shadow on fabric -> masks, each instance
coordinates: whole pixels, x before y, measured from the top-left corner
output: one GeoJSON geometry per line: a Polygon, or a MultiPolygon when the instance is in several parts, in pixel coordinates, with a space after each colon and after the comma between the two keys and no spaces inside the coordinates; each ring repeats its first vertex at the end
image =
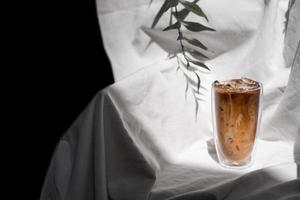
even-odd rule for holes
{"type": "MultiPolygon", "coordinates": [[[[270,168],[259,170],[254,171],[234,179],[229,180],[215,185],[207,188],[200,189],[195,188],[193,192],[182,193],[166,199],[169,200],[199,200],[206,199],[210,200],[221,199],[237,199],[250,200],[254,199],[258,200],[273,199],[298,199],[300,196],[300,192],[299,188],[300,184],[300,179],[284,179],[279,172],[283,173],[282,172],[282,166],[275,166],[270,168]]],[[[289,165],[290,169],[294,169],[293,165],[289,165]]]]}

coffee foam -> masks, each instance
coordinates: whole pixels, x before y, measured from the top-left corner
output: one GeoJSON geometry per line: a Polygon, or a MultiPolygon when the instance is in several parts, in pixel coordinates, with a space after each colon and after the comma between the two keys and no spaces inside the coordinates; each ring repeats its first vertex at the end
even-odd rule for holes
{"type": "Polygon", "coordinates": [[[233,79],[225,81],[220,81],[222,82],[216,81],[214,82],[213,86],[217,87],[218,88],[222,89],[226,91],[236,91],[240,92],[252,90],[258,89],[260,86],[261,85],[257,82],[253,80],[246,78],[242,77],[241,79],[233,79]]]}

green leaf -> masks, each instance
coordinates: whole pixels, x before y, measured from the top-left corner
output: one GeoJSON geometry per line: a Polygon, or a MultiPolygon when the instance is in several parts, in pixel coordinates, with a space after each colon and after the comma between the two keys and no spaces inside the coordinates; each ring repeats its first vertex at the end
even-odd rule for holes
{"type": "Polygon", "coordinates": [[[204,63],[197,61],[193,60],[189,60],[190,62],[196,65],[206,69],[210,71],[210,70],[204,63]]]}
{"type": "Polygon", "coordinates": [[[213,29],[209,27],[208,27],[196,22],[184,21],[183,20],[183,25],[189,30],[194,32],[207,31],[215,31],[215,29],[213,29]]]}
{"type": "Polygon", "coordinates": [[[163,14],[168,8],[169,4],[168,1],[165,1],[160,9],[156,15],[152,24],[151,28],[154,28],[163,14]]]}
{"type": "Polygon", "coordinates": [[[165,0],[165,1],[160,9],[156,15],[152,24],[151,28],[154,28],[155,27],[159,20],[162,16],[168,9],[172,7],[177,6],[178,2],[178,0],[165,0]]]}
{"type": "Polygon", "coordinates": [[[207,17],[199,6],[194,2],[190,2],[183,0],[179,0],[180,3],[188,10],[201,17],[203,17],[208,21],[209,21],[207,17]]]}
{"type": "Polygon", "coordinates": [[[185,37],[183,39],[187,41],[189,43],[197,47],[201,48],[205,50],[207,50],[207,47],[204,45],[198,40],[194,38],[193,39],[189,39],[185,37]]]}
{"type": "MultiPolygon", "coordinates": [[[[177,16],[176,13],[176,12],[171,13],[180,21],[183,21],[188,15],[190,12],[188,9],[185,8],[177,12],[177,16]]],[[[196,3],[200,0],[194,0],[193,3],[196,3]]]]}
{"type": "Polygon", "coordinates": [[[195,50],[187,49],[186,49],[193,57],[198,58],[204,58],[209,59],[207,56],[195,50]]]}
{"type": "MultiPolygon", "coordinates": [[[[169,0],[170,1],[170,7],[174,7],[178,5],[179,2],[179,0],[169,0]]],[[[168,0],[167,0],[168,1],[168,0]]]]}
{"type": "Polygon", "coordinates": [[[176,12],[171,13],[176,17],[177,20],[182,21],[185,19],[190,12],[191,11],[189,11],[186,9],[182,9],[182,10],[177,12],[177,14],[176,16],[176,12]]]}
{"type": "Polygon", "coordinates": [[[197,78],[197,91],[199,95],[200,93],[200,87],[201,81],[199,75],[194,71],[195,74],[197,78]]]}
{"type": "Polygon", "coordinates": [[[180,23],[178,20],[176,23],[169,26],[162,30],[164,31],[173,30],[171,29],[176,29],[180,28],[180,23]]]}
{"type": "Polygon", "coordinates": [[[172,6],[170,10],[169,23],[169,27],[172,23],[173,25],[173,18],[172,14],[173,10],[172,12],[173,8],[172,6]]]}

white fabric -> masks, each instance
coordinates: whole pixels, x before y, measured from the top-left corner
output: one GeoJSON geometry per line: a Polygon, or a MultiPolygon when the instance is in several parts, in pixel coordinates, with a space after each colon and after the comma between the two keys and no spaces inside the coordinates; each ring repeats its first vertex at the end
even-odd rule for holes
{"type": "MultiPolygon", "coordinates": [[[[295,160],[299,161],[300,123],[300,52],[291,73],[291,68],[285,64],[283,55],[284,43],[284,29],[285,13],[288,7],[289,0],[201,0],[199,4],[209,18],[209,26],[217,30],[216,32],[202,32],[193,35],[209,47],[211,59],[205,63],[211,67],[211,73],[201,72],[202,87],[201,92],[204,101],[199,102],[200,109],[197,120],[195,120],[195,103],[190,91],[185,99],[185,78],[181,70],[177,71],[177,58],[167,59],[168,52],[178,52],[178,45],[176,41],[176,32],[164,32],[160,30],[168,24],[168,14],[164,15],[156,30],[149,29],[156,13],[162,4],[163,0],[154,0],[153,4],[149,7],[149,0],[97,0],[98,13],[104,44],[111,62],[116,83],[110,87],[109,94],[118,110],[124,125],[133,141],[153,168],[157,171],[157,180],[153,189],[154,193],[153,198],[164,190],[166,197],[189,191],[196,187],[200,189],[206,189],[218,183],[227,181],[257,169],[270,172],[271,175],[283,181],[289,181],[297,178],[295,160]],[[240,77],[243,76],[252,78],[262,82],[264,87],[263,115],[261,129],[256,146],[255,162],[252,167],[244,170],[231,170],[220,167],[217,161],[212,141],[212,129],[210,107],[210,86],[212,81],[240,77]],[[266,167],[280,165],[278,172],[266,167]],[[146,49],[150,36],[155,42],[146,49]]],[[[206,23],[201,19],[191,14],[187,17],[206,23]]],[[[295,53],[295,49],[289,53],[290,59],[294,57],[295,53]]],[[[249,178],[250,183],[256,180],[249,178]]]]}

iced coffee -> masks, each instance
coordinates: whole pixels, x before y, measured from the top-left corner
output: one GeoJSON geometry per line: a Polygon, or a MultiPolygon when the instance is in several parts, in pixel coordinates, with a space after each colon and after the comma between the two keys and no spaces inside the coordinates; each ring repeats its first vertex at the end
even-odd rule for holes
{"type": "Polygon", "coordinates": [[[221,166],[222,165],[228,167],[247,167],[251,162],[251,156],[253,151],[255,139],[259,127],[260,115],[260,108],[262,92],[262,86],[260,83],[250,79],[244,78],[239,79],[234,79],[227,81],[221,81],[223,82],[215,81],[212,85],[212,107],[214,126],[214,133],[216,148],[221,166]]]}

